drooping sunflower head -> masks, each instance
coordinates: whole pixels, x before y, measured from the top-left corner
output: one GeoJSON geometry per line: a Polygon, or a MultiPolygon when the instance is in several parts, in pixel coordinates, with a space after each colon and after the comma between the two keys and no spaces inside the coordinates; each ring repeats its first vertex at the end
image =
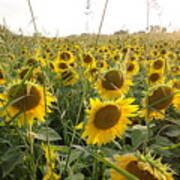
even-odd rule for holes
{"type": "Polygon", "coordinates": [[[6,116],[7,121],[11,121],[11,119],[18,114],[17,121],[12,121],[13,124],[18,124],[20,127],[28,125],[33,125],[34,121],[32,121],[36,118],[40,122],[45,120],[44,118],[46,114],[46,110],[47,112],[50,110],[49,107],[54,99],[50,93],[48,92],[46,93],[46,97],[44,94],[43,87],[37,85],[31,82],[27,82],[23,84],[19,83],[16,83],[10,86],[5,94],[1,94],[1,98],[5,101],[0,103],[1,106],[5,106],[7,102],[11,104],[3,111],[6,116]],[[45,98],[47,102],[45,104],[45,98]],[[47,104],[47,110],[45,107],[47,104]]]}
{"type": "Polygon", "coordinates": [[[81,138],[85,138],[87,142],[87,144],[94,144],[101,145],[110,142],[118,136],[121,136],[128,127],[128,125],[132,122],[127,118],[136,115],[132,114],[137,111],[138,107],[135,105],[131,105],[131,103],[135,100],[130,98],[131,99],[123,99],[125,100],[120,99],[115,101],[107,101],[103,102],[98,99],[91,99],[90,102],[90,109],[86,110],[87,114],[87,123],[85,124],[85,128],[81,138]]]}
{"type": "MultiPolygon", "coordinates": [[[[174,172],[165,164],[163,164],[161,163],[161,159],[154,159],[151,154],[143,155],[138,153],[136,154],[131,154],[117,155],[114,157],[115,159],[116,160],[114,164],[118,167],[124,169],[138,178],[140,179],[138,180],[171,180],[175,179],[173,177],[174,172]]],[[[111,176],[110,180],[126,180],[128,179],[124,176],[120,174],[113,169],[110,170],[111,176]]]]}
{"type": "Polygon", "coordinates": [[[72,69],[68,69],[66,70],[65,70],[60,73],[60,77],[64,85],[72,85],[76,83],[79,77],[78,73],[74,70],[72,69]]]}
{"type": "Polygon", "coordinates": [[[145,106],[145,113],[148,118],[147,120],[151,120],[152,118],[159,119],[163,119],[164,117],[163,113],[164,113],[167,108],[172,104],[173,104],[175,96],[173,88],[171,86],[163,85],[159,85],[151,88],[144,100],[145,106]]]}
{"type": "Polygon", "coordinates": [[[95,81],[96,83],[98,76],[99,72],[98,68],[94,65],[91,67],[87,68],[87,70],[85,72],[85,76],[87,79],[88,80],[94,84],[95,81]]]}
{"type": "Polygon", "coordinates": [[[103,74],[102,77],[100,77],[97,83],[97,84],[96,88],[99,93],[102,97],[109,98],[115,98],[120,96],[124,93],[127,93],[128,90],[130,85],[132,84],[131,80],[127,78],[123,72],[116,69],[111,69],[103,74]]]}

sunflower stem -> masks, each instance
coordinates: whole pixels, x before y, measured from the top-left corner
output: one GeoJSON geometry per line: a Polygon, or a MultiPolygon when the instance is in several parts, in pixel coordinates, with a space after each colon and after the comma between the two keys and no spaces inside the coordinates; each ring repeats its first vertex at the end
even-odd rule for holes
{"type": "Polygon", "coordinates": [[[36,180],[36,168],[34,160],[35,160],[34,153],[34,140],[32,136],[32,125],[29,125],[28,130],[28,137],[30,145],[29,144],[30,148],[29,146],[30,150],[30,158],[31,156],[30,161],[30,168],[32,172],[31,177],[32,175],[32,180],[36,180]]]}
{"type": "MultiPolygon", "coordinates": [[[[82,85],[82,89],[83,89],[80,103],[76,118],[75,122],[75,126],[77,125],[80,117],[81,111],[85,97],[86,97],[86,84],[84,83],[80,84],[82,85]]],[[[67,170],[68,166],[72,150],[71,148],[73,144],[76,134],[76,128],[73,128],[72,136],[69,146],[70,147],[67,158],[64,170],[64,174],[67,170]]],[[[83,78],[83,74],[81,77],[83,78]]],[[[82,81],[83,83],[83,80],[82,81]]]]}

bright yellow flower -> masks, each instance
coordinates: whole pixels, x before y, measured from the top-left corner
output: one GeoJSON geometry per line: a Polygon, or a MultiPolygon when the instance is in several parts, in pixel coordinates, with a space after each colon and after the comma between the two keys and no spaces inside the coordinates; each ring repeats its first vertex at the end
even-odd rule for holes
{"type": "Polygon", "coordinates": [[[16,124],[20,127],[28,125],[32,126],[35,122],[41,122],[45,121],[46,110],[50,111],[49,107],[54,99],[51,93],[49,92],[44,93],[43,87],[40,86],[31,82],[26,81],[24,84],[16,83],[12,84],[7,90],[7,91],[2,94],[0,94],[0,98],[3,100],[0,104],[0,105],[2,109],[4,105],[4,111],[3,109],[2,115],[5,115],[7,121],[8,121],[12,124],[16,124]],[[16,119],[16,121],[12,120],[15,115],[19,115],[16,119]],[[6,108],[5,106],[8,104],[6,103],[10,103],[6,108]],[[47,105],[47,108],[44,107],[47,105]],[[45,100],[46,98],[46,102],[45,104],[45,100]]]}
{"type": "Polygon", "coordinates": [[[87,142],[87,144],[96,144],[101,145],[110,142],[118,136],[121,136],[128,127],[128,125],[132,122],[127,118],[135,116],[134,112],[138,111],[138,106],[136,105],[131,105],[131,104],[134,100],[133,98],[129,98],[127,99],[119,99],[115,101],[108,101],[102,102],[98,99],[90,99],[90,109],[87,110],[87,123],[85,124],[85,128],[81,138],[85,138],[87,142]]]}
{"type": "MultiPolygon", "coordinates": [[[[161,163],[161,159],[156,159],[156,160],[149,154],[145,155],[137,154],[126,154],[124,155],[117,155],[113,158],[116,160],[114,164],[118,167],[121,168],[125,169],[125,170],[134,175],[141,180],[174,180],[173,175],[174,172],[165,164],[163,164],[161,163]]],[[[113,169],[110,170],[111,176],[110,180],[127,180],[127,178],[120,174],[116,171],[113,169]]]]}

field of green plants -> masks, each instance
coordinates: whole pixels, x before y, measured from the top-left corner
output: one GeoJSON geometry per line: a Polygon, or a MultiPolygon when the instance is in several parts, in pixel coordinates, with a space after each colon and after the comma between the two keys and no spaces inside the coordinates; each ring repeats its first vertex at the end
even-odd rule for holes
{"type": "Polygon", "coordinates": [[[102,35],[98,37],[94,35],[71,36],[64,38],[49,38],[38,35],[30,37],[14,34],[4,27],[0,27],[0,179],[5,180],[134,180],[180,180],[180,39],[180,33],[149,33],[118,35],[102,35]]]}

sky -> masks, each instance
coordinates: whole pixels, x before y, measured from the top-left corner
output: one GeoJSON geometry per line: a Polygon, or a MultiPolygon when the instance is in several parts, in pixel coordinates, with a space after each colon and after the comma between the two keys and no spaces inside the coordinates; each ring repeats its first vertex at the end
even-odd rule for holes
{"type": "MultiPolygon", "coordinates": [[[[31,0],[31,2],[34,13],[38,31],[42,34],[46,36],[60,36],[58,37],[66,36],[74,34],[89,33],[97,33],[103,11],[104,5],[106,0],[90,0],[90,10],[87,10],[86,7],[87,0],[31,0]],[[89,13],[89,15],[85,14],[89,13]]],[[[121,29],[125,30],[127,29],[131,32],[135,32],[146,29],[147,16],[147,10],[146,5],[147,0],[109,0],[102,29],[102,34],[112,34],[116,31],[121,29]]],[[[34,33],[34,30],[31,16],[28,5],[27,0],[0,0],[0,24],[5,24],[8,28],[14,32],[18,33],[22,32],[19,30],[21,29],[24,35],[30,35],[34,33]]],[[[150,25],[160,25],[167,28],[170,31],[172,31],[180,29],[180,13],[179,9],[180,5],[180,0],[148,0],[151,1],[150,15],[149,18],[150,25]]]]}

